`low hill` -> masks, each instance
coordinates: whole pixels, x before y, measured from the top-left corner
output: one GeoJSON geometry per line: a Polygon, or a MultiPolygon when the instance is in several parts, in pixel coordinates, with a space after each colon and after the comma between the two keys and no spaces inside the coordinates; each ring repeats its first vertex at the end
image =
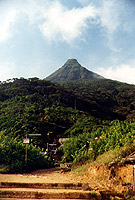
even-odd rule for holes
{"type": "Polygon", "coordinates": [[[52,74],[46,78],[46,80],[50,80],[50,81],[59,83],[75,81],[85,80],[102,79],[103,79],[103,77],[95,73],[92,73],[94,72],[88,70],[80,65],[76,59],[69,59],[62,67],[52,74]]]}

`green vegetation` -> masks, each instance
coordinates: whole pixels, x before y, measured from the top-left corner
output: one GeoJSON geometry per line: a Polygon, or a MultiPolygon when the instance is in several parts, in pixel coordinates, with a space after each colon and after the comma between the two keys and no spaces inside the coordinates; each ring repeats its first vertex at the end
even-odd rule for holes
{"type": "Polygon", "coordinates": [[[78,97],[79,97],[76,102],[76,105],[77,109],[81,109],[90,113],[91,113],[91,115],[99,118],[112,120],[116,119],[123,120],[128,119],[126,120],[132,121],[135,117],[135,85],[131,85],[124,83],[119,82],[106,79],[97,79],[95,80],[84,81],[80,81],[65,83],[64,82],[63,87],[70,91],[74,92],[74,94],[78,97]],[[80,99],[84,98],[85,102],[80,103],[80,99]]]}
{"type": "MultiPolygon", "coordinates": [[[[76,163],[77,162],[83,161],[83,162],[89,159],[93,160],[94,161],[97,157],[105,152],[107,152],[114,149],[120,149],[121,147],[133,144],[135,140],[135,121],[131,122],[115,120],[107,124],[97,125],[93,125],[92,129],[87,128],[87,126],[82,126],[81,133],[76,136],[74,136],[70,139],[64,142],[63,149],[64,154],[63,159],[64,161],[68,162],[72,162],[76,163]]],[[[77,126],[73,131],[71,127],[71,133],[75,133],[75,134],[80,130],[77,126]]],[[[79,127],[81,126],[79,123],[79,127]]],[[[84,124],[84,122],[81,123],[84,124]]]]}
{"type": "Polygon", "coordinates": [[[0,132],[0,162],[6,166],[4,170],[2,169],[1,172],[3,171],[13,173],[23,172],[27,170],[33,170],[39,168],[48,168],[52,166],[52,163],[46,158],[41,154],[41,150],[39,147],[37,148],[32,145],[32,144],[28,146],[28,155],[27,164],[25,161],[25,157],[26,145],[23,144],[22,141],[20,141],[18,142],[17,140],[5,135],[5,132],[0,132]]]}
{"type": "Polygon", "coordinates": [[[120,148],[134,143],[135,127],[135,123],[134,119],[135,113],[135,86],[104,79],[72,83],[67,83],[62,86],[45,80],[40,80],[36,78],[27,79],[21,78],[19,79],[15,79],[0,83],[0,161],[1,167],[0,171],[22,172],[26,169],[25,162],[25,145],[23,145],[23,138],[30,134],[41,134],[41,137],[32,137],[32,143],[28,147],[28,155],[29,153],[27,169],[32,170],[37,168],[48,167],[52,164],[40,153],[42,148],[46,149],[48,142],[52,142],[60,137],[71,138],[65,142],[64,145],[60,147],[59,151],[63,156],[63,162],[84,162],[87,160],[95,160],[100,155],[111,150],[120,148]]]}

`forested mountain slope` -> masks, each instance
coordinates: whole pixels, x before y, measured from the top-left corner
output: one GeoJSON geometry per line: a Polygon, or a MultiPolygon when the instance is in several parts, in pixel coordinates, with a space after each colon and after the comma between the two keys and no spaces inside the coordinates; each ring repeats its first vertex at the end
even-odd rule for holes
{"type": "MultiPolygon", "coordinates": [[[[97,106],[99,109],[100,114],[102,114],[102,118],[106,118],[107,115],[104,113],[108,113],[112,119],[116,117],[117,119],[117,117],[122,120],[123,119],[133,120],[135,117],[135,85],[132,85],[120,82],[107,79],[97,79],[99,80],[83,81],[79,81],[75,83],[73,82],[63,84],[63,87],[71,91],[77,96],[81,98],[82,97],[88,103],[90,103],[97,106]]],[[[89,107],[88,110],[90,112],[89,107]]]]}
{"type": "MultiPolygon", "coordinates": [[[[39,167],[39,165],[30,165],[33,163],[37,163],[37,158],[41,165],[40,158],[38,155],[41,150],[35,147],[36,146],[46,149],[47,147],[47,143],[53,142],[54,138],[65,137],[75,138],[66,145],[62,151],[67,161],[72,161],[74,162],[91,158],[96,158],[96,156],[118,146],[120,147],[128,143],[133,143],[134,139],[135,96],[135,86],[105,79],[102,79],[87,81],[65,83],[61,85],[52,83],[49,81],[33,78],[27,79],[22,78],[18,79],[15,79],[0,83],[0,159],[2,163],[11,166],[9,170],[14,171],[17,166],[18,171],[23,170],[25,165],[24,161],[25,155],[25,145],[23,145],[23,138],[30,134],[41,134],[41,137],[32,137],[32,144],[28,146],[32,156],[29,165],[29,169],[33,169],[39,167]],[[98,138],[102,139],[103,136],[105,140],[97,140],[96,143],[94,138],[98,138]],[[125,119],[131,120],[129,121],[119,122],[119,120],[123,120],[125,119]],[[98,144],[102,147],[97,152],[98,144]],[[36,159],[34,162],[33,160],[36,154],[36,159]],[[20,161],[20,155],[21,155],[22,164],[20,161]],[[71,152],[73,156],[70,159],[71,152]],[[16,163],[13,159],[17,159],[16,163]],[[70,149],[65,148],[66,146],[70,149]]],[[[45,165],[48,166],[48,165],[45,161],[45,165]]]]}
{"type": "Polygon", "coordinates": [[[124,83],[116,81],[106,79],[99,75],[88,70],[80,65],[76,59],[69,59],[64,65],[55,72],[45,79],[51,80],[53,82],[60,84],[64,88],[70,92],[75,95],[75,105],[77,109],[81,110],[86,111],[96,117],[104,119],[119,119],[123,120],[125,119],[132,120],[135,116],[135,85],[131,85],[124,83]]]}
{"type": "Polygon", "coordinates": [[[52,131],[56,134],[63,134],[74,122],[73,118],[78,118],[83,114],[80,112],[86,113],[91,116],[104,120],[112,120],[116,119],[125,120],[123,119],[133,120],[135,116],[135,86],[109,80],[105,79],[101,80],[94,80],[89,82],[67,83],[62,86],[50,82],[45,80],[40,80],[37,78],[26,79],[22,78],[8,81],[0,84],[0,129],[5,130],[16,137],[21,137],[28,133],[42,133],[44,139],[46,142],[46,135],[48,131],[52,131]]]}

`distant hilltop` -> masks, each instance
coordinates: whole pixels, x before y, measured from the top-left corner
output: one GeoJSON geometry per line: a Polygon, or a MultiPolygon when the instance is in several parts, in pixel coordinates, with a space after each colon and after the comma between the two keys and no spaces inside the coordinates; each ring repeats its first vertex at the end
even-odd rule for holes
{"type": "Polygon", "coordinates": [[[81,66],[76,59],[68,59],[66,63],[60,68],[52,74],[45,79],[48,80],[49,80],[53,82],[66,82],[77,81],[81,81],[97,79],[101,79],[105,78],[93,72],[88,70],[84,67],[81,66]]]}

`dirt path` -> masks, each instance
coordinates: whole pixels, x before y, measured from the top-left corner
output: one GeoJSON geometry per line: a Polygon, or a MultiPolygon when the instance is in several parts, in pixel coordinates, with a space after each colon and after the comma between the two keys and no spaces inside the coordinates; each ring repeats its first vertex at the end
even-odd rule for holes
{"type": "Polygon", "coordinates": [[[83,188],[83,190],[93,190],[99,192],[105,192],[110,191],[111,193],[115,193],[114,196],[121,193],[121,195],[123,191],[128,191],[128,186],[122,186],[121,180],[122,180],[127,183],[132,183],[132,180],[129,180],[129,177],[126,181],[126,174],[131,174],[132,166],[125,166],[119,169],[123,170],[127,170],[119,174],[117,174],[119,171],[116,172],[116,176],[112,177],[111,179],[109,178],[111,174],[109,170],[110,169],[103,168],[102,166],[98,167],[96,166],[92,166],[82,175],[79,173],[73,172],[62,172],[60,168],[45,169],[39,170],[26,174],[0,174],[0,182],[4,182],[29,183],[84,183],[83,186],[89,187],[87,188],[83,188]],[[118,179],[120,175],[121,179],[118,179]],[[124,173],[124,179],[123,176],[122,176],[124,173]]]}
{"type": "Polygon", "coordinates": [[[116,191],[122,193],[122,191],[127,190],[130,182],[132,186],[133,178],[132,176],[133,166],[127,165],[129,166],[124,166],[118,169],[115,173],[116,173],[114,177],[112,175],[110,170],[106,168],[101,166],[100,167],[94,166],[90,167],[83,175],[80,175],[80,173],[70,172],[62,173],[61,169],[59,168],[45,169],[39,170],[26,174],[0,174],[0,182],[10,182],[31,183],[84,183],[88,183],[89,187],[94,190],[103,190],[116,191]],[[127,186],[123,186],[122,183],[127,183],[127,186]]]}
{"type": "Polygon", "coordinates": [[[15,182],[38,183],[69,183],[73,182],[74,183],[81,182],[85,182],[84,180],[79,177],[77,177],[73,174],[75,173],[62,173],[61,169],[59,168],[53,168],[51,169],[46,169],[38,170],[28,174],[0,174],[0,182],[15,182]]]}

